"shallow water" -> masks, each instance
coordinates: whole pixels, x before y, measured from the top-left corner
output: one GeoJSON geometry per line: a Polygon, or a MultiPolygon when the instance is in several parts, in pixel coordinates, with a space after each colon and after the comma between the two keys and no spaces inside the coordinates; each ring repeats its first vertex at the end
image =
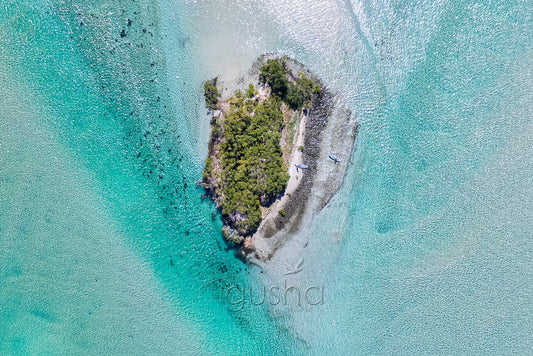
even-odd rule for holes
{"type": "Polygon", "coordinates": [[[525,354],[531,347],[531,237],[533,192],[531,183],[533,30],[530,3],[323,1],[281,3],[274,1],[134,1],[122,3],[12,0],[0,5],[0,276],[0,349],[2,354],[175,354],[243,354],[247,353],[316,354],[458,354],[525,354]],[[245,70],[259,54],[275,50],[296,58],[321,77],[358,118],[360,130],[342,188],[323,211],[307,218],[309,224],[262,269],[239,262],[220,237],[220,218],[212,218],[213,204],[202,200],[194,182],[199,179],[207,149],[209,123],[203,104],[201,82],[218,75],[227,79],[245,70]],[[279,303],[273,297],[260,304],[263,288],[278,291],[279,303]],[[284,294],[292,286],[309,296],[297,305],[295,289],[284,294]]]}

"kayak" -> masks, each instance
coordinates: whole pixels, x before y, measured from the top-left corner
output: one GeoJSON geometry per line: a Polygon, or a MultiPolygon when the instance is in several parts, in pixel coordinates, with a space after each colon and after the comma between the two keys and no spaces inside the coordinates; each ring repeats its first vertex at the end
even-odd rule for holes
{"type": "Polygon", "coordinates": [[[308,166],[303,164],[295,164],[295,165],[298,171],[298,168],[303,169],[308,169],[308,166]]]}
{"type": "Polygon", "coordinates": [[[340,162],[340,159],[336,156],[332,154],[329,154],[329,158],[333,160],[335,163],[340,162]]]}

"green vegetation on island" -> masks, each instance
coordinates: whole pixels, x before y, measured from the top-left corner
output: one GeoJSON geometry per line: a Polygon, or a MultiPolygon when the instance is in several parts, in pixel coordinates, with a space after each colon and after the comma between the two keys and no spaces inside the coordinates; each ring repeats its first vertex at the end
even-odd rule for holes
{"type": "Polygon", "coordinates": [[[259,78],[262,83],[268,83],[272,90],[272,94],[276,95],[288,105],[292,110],[301,110],[303,106],[309,106],[312,94],[318,94],[321,92],[321,88],[319,84],[314,83],[311,79],[307,78],[303,72],[298,73],[298,77],[294,82],[289,81],[286,74],[287,72],[287,66],[284,60],[274,59],[275,60],[269,59],[266,64],[262,66],[260,70],[261,72],[259,78]]]}
{"type": "MultiPolygon", "coordinates": [[[[226,226],[223,229],[225,237],[236,243],[242,242],[243,238],[252,234],[256,231],[262,220],[261,206],[268,207],[284,192],[289,179],[288,168],[283,160],[283,149],[281,145],[282,131],[288,123],[284,121],[283,111],[292,110],[291,115],[305,106],[309,107],[313,94],[320,92],[320,86],[301,73],[295,79],[291,74],[284,60],[269,60],[260,68],[259,81],[266,87],[271,89],[261,96],[251,83],[245,93],[238,91],[235,96],[218,105],[218,91],[212,81],[204,83],[206,105],[212,109],[224,107],[219,115],[213,118],[209,154],[203,174],[203,186],[221,211],[226,226]]],[[[284,216],[286,211],[280,210],[280,215],[284,216]]]]}
{"type": "Polygon", "coordinates": [[[289,176],[286,172],[287,168],[283,163],[281,148],[279,143],[283,126],[283,119],[279,107],[281,103],[272,97],[259,104],[254,100],[248,100],[242,97],[235,99],[231,106],[230,112],[225,118],[223,126],[224,139],[220,143],[220,156],[223,172],[220,188],[222,192],[221,206],[223,215],[237,214],[236,227],[240,234],[244,235],[255,230],[261,222],[261,214],[260,205],[269,205],[285,189],[289,176]]]}
{"type": "Polygon", "coordinates": [[[204,84],[204,93],[206,104],[207,107],[213,110],[215,110],[219,95],[218,90],[216,86],[216,80],[212,80],[214,81],[206,81],[204,84]]]}

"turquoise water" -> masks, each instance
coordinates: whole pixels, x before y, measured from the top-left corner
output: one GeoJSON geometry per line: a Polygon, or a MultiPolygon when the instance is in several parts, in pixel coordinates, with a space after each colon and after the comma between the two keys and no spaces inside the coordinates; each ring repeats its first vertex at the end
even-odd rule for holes
{"type": "Polygon", "coordinates": [[[0,4],[0,354],[9,354],[458,354],[525,354],[531,349],[533,256],[530,240],[533,221],[532,161],[533,6],[528,2],[450,2],[250,1],[126,1],[122,2],[10,1],[0,4]],[[202,200],[194,183],[201,175],[209,122],[202,102],[201,81],[217,75],[228,76],[246,69],[257,55],[277,50],[297,58],[320,76],[360,120],[360,132],[342,189],[305,232],[310,241],[302,256],[304,270],[288,282],[324,289],[324,305],[256,305],[263,287],[283,287],[288,278],[240,262],[220,237],[220,218],[212,219],[213,204],[202,200]],[[239,307],[237,290],[254,294],[239,307]]]}

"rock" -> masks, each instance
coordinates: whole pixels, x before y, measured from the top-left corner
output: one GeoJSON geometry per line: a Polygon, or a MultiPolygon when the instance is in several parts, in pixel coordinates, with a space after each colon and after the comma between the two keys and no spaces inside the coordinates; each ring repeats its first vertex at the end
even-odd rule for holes
{"type": "Polygon", "coordinates": [[[252,245],[252,238],[249,236],[244,239],[244,248],[248,248],[247,249],[251,247],[252,245]]]}

